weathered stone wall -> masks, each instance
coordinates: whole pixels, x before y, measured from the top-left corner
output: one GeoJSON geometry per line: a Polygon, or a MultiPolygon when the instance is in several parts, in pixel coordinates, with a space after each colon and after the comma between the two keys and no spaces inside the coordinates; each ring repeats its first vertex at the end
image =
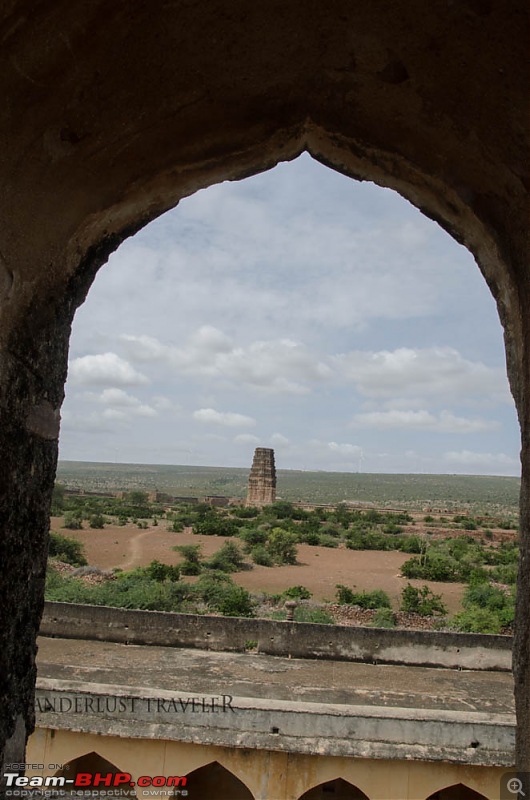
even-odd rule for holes
{"type": "Polygon", "coordinates": [[[501,636],[425,631],[381,629],[287,622],[247,618],[234,618],[85,606],[76,604],[46,602],[40,630],[41,635],[69,638],[91,639],[134,644],[244,652],[250,642],[257,642],[257,651],[271,655],[424,666],[509,671],[511,667],[511,637],[501,636]]]}
{"type": "Polygon", "coordinates": [[[259,506],[270,505],[275,501],[276,495],[276,474],[274,454],[274,450],[269,448],[256,448],[254,455],[253,462],[249,476],[247,500],[247,506],[259,506]]]}

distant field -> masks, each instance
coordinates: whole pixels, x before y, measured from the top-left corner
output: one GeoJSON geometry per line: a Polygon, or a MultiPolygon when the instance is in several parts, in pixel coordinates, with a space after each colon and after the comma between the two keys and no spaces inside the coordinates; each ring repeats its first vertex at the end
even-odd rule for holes
{"type": "MultiPolygon", "coordinates": [[[[520,478],[487,476],[364,474],[278,470],[277,494],[284,500],[318,503],[334,503],[346,501],[400,508],[420,508],[431,506],[436,509],[468,509],[478,513],[482,511],[516,511],[518,507],[520,478]]],[[[140,489],[161,491],[174,495],[223,495],[245,498],[249,470],[240,468],[127,464],[63,461],[58,466],[57,480],[71,488],[89,491],[106,491],[140,489]]]]}

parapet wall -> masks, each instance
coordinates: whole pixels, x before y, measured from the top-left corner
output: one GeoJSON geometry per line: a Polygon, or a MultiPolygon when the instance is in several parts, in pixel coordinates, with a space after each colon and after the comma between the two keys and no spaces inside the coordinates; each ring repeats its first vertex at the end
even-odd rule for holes
{"type": "Polygon", "coordinates": [[[409,630],[396,630],[276,621],[262,619],[234,618],[124,609],[53,602],[46,602],[40,632],[44,636],[108,641],[130,644],[191,648],[206,650],[242,652],[254,647],[261,653],[298,658],[322,659],[480,670],[511,671],[512,638],[504,636],[409,630]]]}

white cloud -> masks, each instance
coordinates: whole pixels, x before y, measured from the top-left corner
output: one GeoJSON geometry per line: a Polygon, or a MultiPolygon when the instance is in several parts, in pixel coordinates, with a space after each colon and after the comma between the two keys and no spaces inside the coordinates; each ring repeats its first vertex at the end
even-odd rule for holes
{"type": "Polygon", "coordinates": [[[130,419],[135,416],[146,417],[153,417],[157,416],[157,411],[149,405],[144,403],[136,397],[118,388],[110,388],[104,390],[98,398],[99,402],[109,406],[103,412],[102,416],[107,419],[112,419],[120,421],[125,421],[130,419]]]}
{"type": "Polygon", "coordinates": [[[151,337],[129,335],[120,337],[131,359],[141,361],[162,361],[182,374],[207,377],[226,380],[270,393],[291,394],[306,394],[309,390],[308,384],[322,381],[331,376],[332,370],[327,364],[320,360],[303,345],[287,338],[267,341],[256,341],[244,346],[238,346],[221,331],[212,326],[203,326],[193,333],[183,347],[168,346],[151,337]]]}
{"type": "Polygon", "coordinates": [[[237,444],[250,445],[257,445],[260,441],[259,437],[252,434],[240,434],[235,436],[233,441],[237,444]]]}
{"type": "Polygon", "coordinates": [[[282,434],[278,433],[274,433],[271,437],[271,442],[272,446],[280,448],[288,446],[290,444],[290,440],[282,434]]]}
{"type": "Polygon", "coordinates": [[[73,384],[92,385],[126,386],[148,384],[148,378],[134,369],[128,362],[112,352],[102,354],[85,356],[77,358],[70,362],[69,373],[69,379],[73,384]]]}
{"type": "Polygon", "coordinates": [[[455,433],[459,434],[480,432],[499,428],[499,422],[483,419],[473,419],[457,416],[445,410],[436,415],[424,410],[395,410],[369,412],[356,414],[352,422],[355,427],[373,427],[381,429],[397,428],[423,430],[441,433],[455,433]]]}
{"type": "Polygon", "coordinates": [[[503,370],[490,367],[481,362],[466,360],[455,348],[445,347],[425,348],[400,348],[393,351],[382,350],[377,352],[357,351],[336,355],[332,360],[343,377],[354,382],[361,394],[373,398],[408,397],[456,397],[463,398],[478,397],[484,400],[510,400],[507,379],[503,370]]]}
{"type": "Polygon", "coordinates": [[[140,404],[140,402],[137,398],[118,388],[109,388],[104,390],[98,398],[99,402],[103,403],[107,405],[116,406],[134,407],[140,404]]]}
{"type": "Polygon", "coordinates": [[[444,460],[449,463],[476,468],[515,467],[520,465],[519,460],[504,453],[484,453],[465,450],[460,451],[451,451],[444,454],[444,460]]]}
{"type": "Polygon", "coordinates": [[[211,408],[204,408],[193,411],[193,418],[200,422],[209,424],[210,423],[223,425],[229,427],[253,427],[256,423],[256,419],[242,414],[231,412],[220,412],[211,408]]]}

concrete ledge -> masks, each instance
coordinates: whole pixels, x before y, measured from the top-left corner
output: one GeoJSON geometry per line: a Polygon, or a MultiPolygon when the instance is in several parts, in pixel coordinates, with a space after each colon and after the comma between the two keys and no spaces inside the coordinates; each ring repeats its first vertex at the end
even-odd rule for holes
{"type": "Polygon", "coordinates": [[[49,679],[38,679],[36,692],[37,726],[41,728],[61,729],[112,736],[172,740],[233,747],[326,755],[386,759],[415,759],[425,761],[447,761],[472,765],[512,767],[515,742],[515,721],[512,715],[385,707],[306,703],[239,697],[190,694],[111,685],[49,679]]]}
{"type": "Polygon", "coordinates": [[[130,644],[193,648],[205,650],[244,652],[250,642],[258,642],[258,651],[264,654],[293,657],[478,670],[511,671],[511,656],[512,638],[506,636],[338,626],[304,623],[291,623],[260,619],[234,618],[135,610],[52,602],[46,602],[40,632],[44,636],[106,641],[130,644]]]}

